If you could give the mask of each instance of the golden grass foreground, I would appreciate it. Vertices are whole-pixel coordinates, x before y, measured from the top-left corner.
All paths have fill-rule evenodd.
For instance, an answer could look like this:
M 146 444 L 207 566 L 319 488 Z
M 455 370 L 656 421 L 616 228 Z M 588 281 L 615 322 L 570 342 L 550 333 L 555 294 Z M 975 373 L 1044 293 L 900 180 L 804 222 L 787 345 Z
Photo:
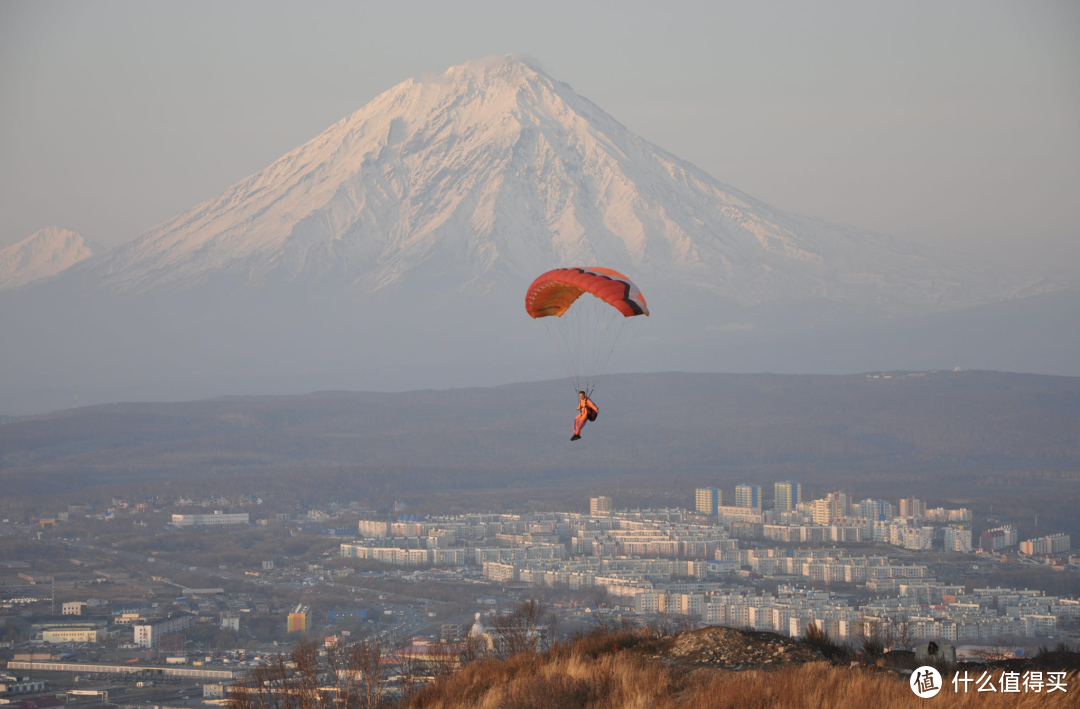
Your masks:
M 603 640 L 591 636 L 538 655 L 521 654 L 503 659 L 481 659 L 427 686 L 397 705 L 411 709 L 683 709 L 702 707 L 713 709 L 820 709 L 882 709 L 926 707 L 965 707 L 973 709 L 1044 709 L 1080 706 L 1080 673 L 1072 672 L 1067 676 L 1067 692 L 1016 694 L 976 692 L 974 683 L 967 694 L 955 693 L 947 676 L 942 690 L 935 698 L 921 699 L 912 692 L 905 677 L 873 667 L 838 666 L 823 662 L 791 665 L 773 670 L 730 671 L 688 666 L 647 658 L 615 634 Z M 992 671 L 997 678 L 1002 670 Z
M 886 667 L 883 656 L 870 660 L 850 654 L 822 633 L 797 642 L 767 633 L 710 628 L 672 635 L 654 628 L 601 628 L 539 652 L 532 644 L 501 643 L 497 652 L 469 652 L 437 666 L 418 666 L 407 653 L 383 653 L 376 643 L 360 642 L 340 651 L 304 643 L 272 664 L 257 669 L 248 679 L 230 690 L 228 709 L 563 709 L 893 709 L 923 707 L 964 707 L 972 709 L 1051 709 L 1080 706 L 1080 672 L 1070 670 L 1063 680 L 1067 690 L 1050 692 L 1050 676 L 1045 674 L 1041 693 L 976 692 L 984 672 L 990 672 L 998 689 L 1004 668 L 962 665 L 974 682 L 958 694 L 946 673 L 940 694 L 923 700 L 913 693 L 900 667 Z M 1042 655 L 1062 667 L 1076 667 L 1074 653 L 1064 651 Z M 723 643 L 724 653 L 700 652 L 703 640 Z M 754 645 L 759 640 L 773 651 L 762 655 Z M 725 669 L 733 658 L 747 669 Z

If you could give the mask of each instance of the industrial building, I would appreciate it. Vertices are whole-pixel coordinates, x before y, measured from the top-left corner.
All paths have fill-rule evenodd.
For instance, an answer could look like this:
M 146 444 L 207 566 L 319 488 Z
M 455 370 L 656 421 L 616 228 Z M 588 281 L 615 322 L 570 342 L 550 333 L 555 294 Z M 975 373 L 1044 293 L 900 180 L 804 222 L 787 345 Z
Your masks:
M 0 694 L 9 695 L 45 692 L 45 683 L 42 681 L 34 681 L 27 678 L 22 681 L 19 681 L 13 677 L 3 676 L 0 680 Z M 8 704 L 8 699 L 3 702 Z
M 149 666 L 137 664 L 114 665 L 91 663 L 74 663 L 39 661 L 13 661 L 8 662 L 8 670 L 22 670 L 37 671 L 113 674 L 136 674 L 143 673 L 153 675 L 222 680 L 230 680 L 242 675 L 244 671 L 220 670 L 210 670 L 202 668 L 185 668 L 173 666 Z
M 105 636 L 105 631 L 92 627 L 87 627 L 83 628 L 60 628 L 44 630 L 42 633 L 42 641 L 52 643 L 88 643 L 95 644 L 101 641 Z
M 367 611 L 362 609 L 355 610 L 332 610 L 328 611 L 328 620 L 331 624 L 335 623 L 353 621 L 362 621 L 367 619 Z

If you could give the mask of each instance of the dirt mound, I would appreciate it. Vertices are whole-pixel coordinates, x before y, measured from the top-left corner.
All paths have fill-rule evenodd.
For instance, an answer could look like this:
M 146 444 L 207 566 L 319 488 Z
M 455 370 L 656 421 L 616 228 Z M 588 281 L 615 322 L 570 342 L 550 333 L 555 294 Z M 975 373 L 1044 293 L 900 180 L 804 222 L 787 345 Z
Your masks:
M 791 639 L 774 633 L 743 631 L 725 627 L 714 626 L 681 634 L 661 641 L 660 650 L 653 658 L 672 662 L 685 663 L 729 669 L 753 668 L 821 661 L 823 657 L 818 651 Z
M 1041 652 L 1033 657 L 992 660 L 984 664 L 988 667 L 1005 669 L 1011 671 L 1040 670 L 1059 671 L 1071 671 L 1080 670 L 1080 652 L 1055 650 L 1047 652 Z

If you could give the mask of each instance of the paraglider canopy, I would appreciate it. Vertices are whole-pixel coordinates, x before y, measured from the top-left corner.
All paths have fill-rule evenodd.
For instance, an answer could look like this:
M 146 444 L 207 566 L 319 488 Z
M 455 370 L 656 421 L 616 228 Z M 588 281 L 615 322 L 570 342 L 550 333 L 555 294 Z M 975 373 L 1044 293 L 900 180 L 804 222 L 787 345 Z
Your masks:
M 545 325 L 548 335 L 562 359 L 575 390 L 584 391 L 591 396 L 595 377 L 605 374 L 620 349 L 620 339 L 626 323 L 636 316 L 650 314 L 641 290 L 626 276 L 612 269 L 590 266 L 553 269 L 536 278 L 527 290 L 525 301 L 527 314 Z
M 583 293 L 589 293 L 616 309 L 626 317 L 649 314 L 646 302 L 641 292 L 629 278 L 614 270 L 600 267 L 576 267 L 551 270 L 538 277 L 531 285 L 526 294 L 526 310 L 533 319 L 551 316 L 561 317 Z

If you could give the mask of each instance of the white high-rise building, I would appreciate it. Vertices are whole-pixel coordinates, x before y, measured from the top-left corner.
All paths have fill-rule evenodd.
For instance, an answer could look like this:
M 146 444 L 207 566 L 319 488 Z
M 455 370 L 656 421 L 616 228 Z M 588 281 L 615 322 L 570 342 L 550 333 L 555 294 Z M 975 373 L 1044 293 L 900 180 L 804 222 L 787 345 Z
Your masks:
M 813 520 L 814 524 L 832 524 L 835 519 L 851 516 L 851 497 L 843 492 L 839 491 L 832 493 L 828 493 L 825 499 L 814 500 Z
M 925 513 L 925 502 L 915 498 L 904 498 L 899 500 L 899 517 L 922 517 Z
M 590 498 L 590 515 L 594 516 L 605 515 L 610 515 L 613 509 L 611 497 L 599 496 L 598 497 Z
M 944 548 L 946 552 L 960 552 L 967 553 L 972 551 L 972 531 L 959 526 L 950 526 L 945 528 L 944 533 Z
M 757 485 L 748 485 L 745 484 L 736 486 L 735 491 L 735 507 L 761 508 L 761 487 Z
M 883 500 L 869 498 L 857 504 L 853 509 L 853 513 L 859 518 L 874 521 L 885 521 L 893 518 L 892 504 Z
M 796 482 L 787 481 L 774 483 L 774 509 L 778 512 L 787 512 L 794 511 L 801 502 L 801 484 Z
M 722 492 L 716 488 L 699 488 L 695 490 L 695 507 L 696 511 L 701 513 L 716 516 L 718 507 L 722 505 Z

